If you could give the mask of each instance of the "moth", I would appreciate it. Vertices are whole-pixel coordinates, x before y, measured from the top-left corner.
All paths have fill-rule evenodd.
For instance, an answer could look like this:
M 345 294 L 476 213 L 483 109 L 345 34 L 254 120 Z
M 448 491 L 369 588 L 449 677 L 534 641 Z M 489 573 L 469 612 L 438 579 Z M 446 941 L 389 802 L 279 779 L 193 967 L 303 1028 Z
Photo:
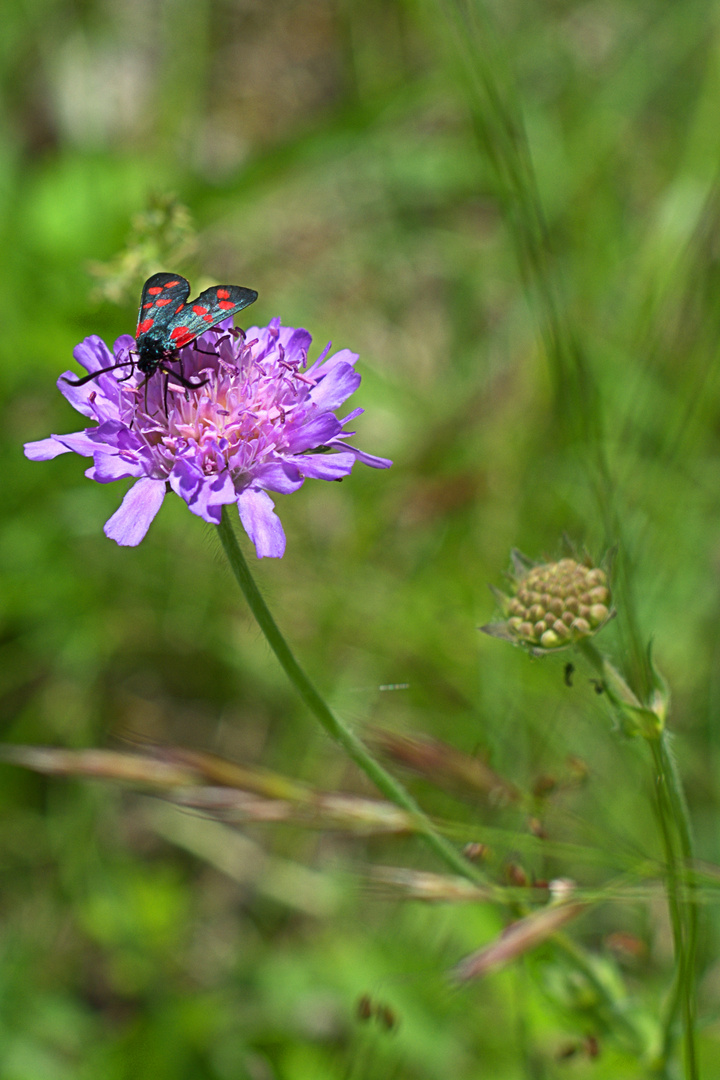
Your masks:
M 143 286 L 136 336 L 136 347 L 131 359 L 101 369 L 76 380 L 63 376 L 64 380 L 74 386 L 81 386 L 103 374 L 126 366 L 137 367 L 147 381 L 159 370 L 188 389 L 196 389 L 204 385 L 205 381 L 193 382 L 178 371 L 168 365 L 178 361 L 177 350 L 192 343 L 201 334 L 254 302 L 258 295 L 255 290 L 233 285 L 217 285 L 204 290 L 196 299 L 189 301 L 190 283 L 182 276 L 161 271 L 150 277 Z

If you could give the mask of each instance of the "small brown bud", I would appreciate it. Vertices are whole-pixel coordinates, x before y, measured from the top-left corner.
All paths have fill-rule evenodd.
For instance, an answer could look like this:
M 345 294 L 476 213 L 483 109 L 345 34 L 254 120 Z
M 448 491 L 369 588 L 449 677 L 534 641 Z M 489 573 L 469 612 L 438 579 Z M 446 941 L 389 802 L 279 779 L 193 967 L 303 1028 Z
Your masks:
M 589 612 L 589 618 L 592 625 L 597 626 L 602 623 L 605 622 L 609 614 L 607 607 L 604 604 L 598 603 L 592 605 Z
M 518 864 L 513 862 L 508 864 L 506 868 L 506 874 L 508 883 L 513 886 L 520 887 L 525 887 L 528 883 L 527 875 L 524 869 Z
M 356 1008 L 358 1019 L 365 1021 L 369 1020 L 373 1013 L 373 1006 L 371 998 L 368 994 L 363 994 L 358 1000 Z
M 599 586 L 590 590 L 588 595 L 591 603 L 605 604 L 609 598 L 609 590 L 603 586 Z
M 469 842 L 463 849 L 462 854 L 467 858 L 473 860 L 483 860 L 487 858 L 490 850 L 487 845 L 481 842 Z

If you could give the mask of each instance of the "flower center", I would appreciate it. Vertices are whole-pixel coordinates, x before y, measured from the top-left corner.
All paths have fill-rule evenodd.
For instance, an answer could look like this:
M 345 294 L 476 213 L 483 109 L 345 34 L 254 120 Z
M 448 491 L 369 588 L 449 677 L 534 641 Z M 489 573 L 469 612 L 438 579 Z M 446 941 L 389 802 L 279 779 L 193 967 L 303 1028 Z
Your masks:
M 196 389 L 188 389 L 173 381 L 172 375 L 154 375 L 146 386 L 129 388 L 134 400 L 133 425 L 148 447 L 161 471 L 169 473 L 177 456 L 191 456 L 206 475 L 229 468 L 236 474 L 246 471 L 260 460 L 287 451 L 290 431 L 315 407 L 308 397 L 314 382 L 299 371 L 299 365 L 286 362 L 281 348 L 274 357 L 253 358 L 253 343 L 233 342 L 232 352 L 224 344 L 228 339 L 220 336 L 212 354 L 186 349 L 181 352 L 184 378 L 191 363 L 207 359 L 208 366 L 192 371 L 192 378 L 202 378 L 206 383 Z

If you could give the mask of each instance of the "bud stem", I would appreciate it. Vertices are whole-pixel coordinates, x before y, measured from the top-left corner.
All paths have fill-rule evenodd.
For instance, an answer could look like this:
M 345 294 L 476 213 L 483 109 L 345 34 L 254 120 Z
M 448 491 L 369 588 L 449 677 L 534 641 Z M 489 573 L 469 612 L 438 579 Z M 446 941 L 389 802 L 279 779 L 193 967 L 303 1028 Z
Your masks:
M 658 1064 L 667 1067 L 675 1038 L 675 1027 L 678 1014 L 682 1013 L 686 1080 L 696 1080 L 699 1075 L 695 1039 L 696 1009 L 696 962 L 698 923 L 698 911 L 694 873 L 694 847 L 689 813 L 676 763 L 670 748 L 670 736 L 664 726 L 664 715 L 644 706 L 616 669 L 591 641 L 585 639 L 577 643 L 577 647 L 602 678 L 605 689 L 623 730 L 628 730 L 628 718 L 638 717 L 643 713 L 650 717 L 657 716 L 660 723 L 654 724 L 635 723 L 632 733 L 643 735 L 651 751 L 655 799 L 667 874 L 666 890 L 672 928 L 675 956 L 675 971 L 672 988 L 662 1015 L 662 1042 Z

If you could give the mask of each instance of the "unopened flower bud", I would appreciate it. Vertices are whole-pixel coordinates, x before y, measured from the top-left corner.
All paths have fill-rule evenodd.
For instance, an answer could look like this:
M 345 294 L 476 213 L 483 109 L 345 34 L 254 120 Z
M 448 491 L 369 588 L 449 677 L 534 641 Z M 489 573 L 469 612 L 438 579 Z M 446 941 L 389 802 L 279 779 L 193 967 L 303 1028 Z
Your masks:
M 503 624 L 496 624 L 483 628 L 492 633 L 541 651 L 557 649 L 596 632 L 609 619 L 611 597 L 605 572 L 599 568 L 591 568 L 571 558 L 565 558 L 557 562 L 531 566 L 519 556 L 513 559 L 517 572 L 514 582 L 515 587 L 511 596 L 499 595 L 508 620 Z

